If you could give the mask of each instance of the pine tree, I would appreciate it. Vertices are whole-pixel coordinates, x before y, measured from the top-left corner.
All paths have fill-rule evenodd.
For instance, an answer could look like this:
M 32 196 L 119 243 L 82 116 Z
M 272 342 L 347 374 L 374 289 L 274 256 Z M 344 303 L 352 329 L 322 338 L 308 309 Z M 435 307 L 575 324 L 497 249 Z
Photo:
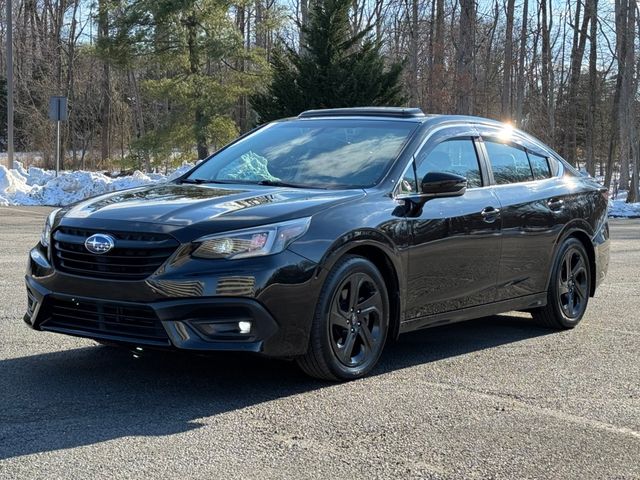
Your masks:
M 229 3 L 223 0 L 126 0 L 114 14 L 115 26 L 112 37 L 103 41 L 101 47 L 102 55 L 126 70 L 137 68 L 144 70 L 145 78 L 140 83 L 142 96 L 151 101 L 158 118 L 148 118 L 149 127 L 144 135 L 133 143 L 133 149 L 144 152 L 153 152 L 154 156 L 169 156 L 176 146 L 188 153 L 194 144 L 200 160 L 208 155 L 211 148 L 218 148 L 237 136 L 238 130 L 231 113 L 241 97 L 255 92 L 266 63 L 260 54 L 245 47 L 242 36 L 229 14 Z M 240 60 L 245 64 L 245 69 L 233 68 Z
M 399 105 L 405 102 L 400 83 L 402 64 L 396 63 L 387 67 L 381 52 L 381 44 L 373 39 L 369 28 L 355 34 L 351 33 L 349 18 L 350 0 L 321 0 L 313 4 L 308 26 L 302 26 L 304 43 L 298 51 L 282 43 L 274 54 L 271 63 L 273 78 L 265 93 L 252 97 L 252 104 L 262 121 L 296 115 L 304 110 L 316 108 Z

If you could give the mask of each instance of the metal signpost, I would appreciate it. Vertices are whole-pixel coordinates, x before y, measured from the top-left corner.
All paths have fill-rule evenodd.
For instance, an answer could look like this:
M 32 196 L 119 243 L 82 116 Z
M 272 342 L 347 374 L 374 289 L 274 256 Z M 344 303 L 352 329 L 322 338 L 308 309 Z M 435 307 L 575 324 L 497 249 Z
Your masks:
M 14 168 L 13 162 L 14 154 L 14 107 L 13 94 L 14 90 L 13 71 L 13 54 L 12 31 L 12 1 L 6 0 L 6 7 L 7 26 L 6 33 L 6 44 L 7 54 L 6 56 L 7 72 L 7 143 L 8 169 Z
M 63 121 L 67 121 L 67 97 L 61 96 L 51 96 L 49 104 L 49 118 L 56 122 L 56 175 L 57 177 L 60 169 L 60 123 Z

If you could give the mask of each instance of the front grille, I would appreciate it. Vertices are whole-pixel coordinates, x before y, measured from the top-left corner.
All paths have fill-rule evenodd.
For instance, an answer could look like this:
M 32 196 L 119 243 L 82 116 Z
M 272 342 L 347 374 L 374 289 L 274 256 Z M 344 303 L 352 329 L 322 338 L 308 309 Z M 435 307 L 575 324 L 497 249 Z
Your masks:
M 60 227 L 53 233 L 53 259 L 58 270 L 78 275 L 90 277 L 126 280 L 138 280 L 146 278 L 157 270 L 177 248 L 179 244 L 174 238 L 166 234 L 91 230 L 66 227 Z M 95 233 L 107 233 L 115 239 L 115 247 L 107 253 L 99 255 L 89 252 L 84 245 L 86 239 Z
M 157 345 L 170 345 L 167 334 L 152 308 L 144 305 L 126 305 L 114 303 L 83 300 L 54 298 L 47 300 L 48 317 L 40 327 L 44 330 L 55 331 L 89 337 L 126 341 L 134 343 Z

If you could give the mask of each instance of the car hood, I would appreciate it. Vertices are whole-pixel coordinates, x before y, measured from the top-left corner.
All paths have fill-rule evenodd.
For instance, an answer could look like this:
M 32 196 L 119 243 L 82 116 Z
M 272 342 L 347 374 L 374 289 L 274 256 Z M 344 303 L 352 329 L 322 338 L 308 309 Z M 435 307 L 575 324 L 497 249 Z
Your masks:
M 336 204 L 365 195 L 364 190 L 326 190 L 238 185 L 197 185 L 169 183 L 126 190 L 103 195 L 78 203 L 63 210 L 63 223 L 79 225 L 114 228 L 115 222 L 145 223 L 181 227 L 193 227 L 210 232 L 230 230 L 308 216 Z

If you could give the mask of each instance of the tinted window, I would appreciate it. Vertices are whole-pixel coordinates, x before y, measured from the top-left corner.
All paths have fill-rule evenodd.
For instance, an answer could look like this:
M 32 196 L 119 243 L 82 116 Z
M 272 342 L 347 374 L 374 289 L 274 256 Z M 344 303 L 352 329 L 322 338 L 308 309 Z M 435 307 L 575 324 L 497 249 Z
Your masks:
M 417 190 L 416 180 L 414 174 L 415 174 L 412 163 L 407 170 L 399 183 L 398 188 L 398 194 L 403 195 L 412 194 L 417 193 L 418 189 Z
M 213 156 L 192 173 L 189 178 L 194 180 L 223 181 L 237 183 L 254 183 L 262 181 L 277 181 L 314 187 L 362 187 L 375 185 L 379 181 L 395 159 L 417 124 L 403 121 L 349 120 L 318 120 L 291 121 L 273 124 L 255 132 Z
M 553 157 L 549 157 L 548 159 L 548 163 L 551 171 L 551 175 L 554 176 L 558 174 L 559 172 L 559 167 L 558 160 Z
M 551 174 L 547 158 L 530 152 L 528 152 L 530 162 L 533 175 L 535 180 L 541 179 L 550 178 Z
M 527 154 L 524 150 L 510 145 L 485 140 L 485 144 L 494 175 L 494 178 L 497 184 L 505 184 L 529 181 L 533 180 L 533 177 Z
M 472 139 L 468 138 L 466 139 L 456 139 L 448 140 L 437 145 L 424 158 L 417 168 L 417 173 L 418 183 L 428 172 L 444 172 L 457 174 L 467 178 L 469 188 L 482 186 L 481 178 L 477 154 Z

